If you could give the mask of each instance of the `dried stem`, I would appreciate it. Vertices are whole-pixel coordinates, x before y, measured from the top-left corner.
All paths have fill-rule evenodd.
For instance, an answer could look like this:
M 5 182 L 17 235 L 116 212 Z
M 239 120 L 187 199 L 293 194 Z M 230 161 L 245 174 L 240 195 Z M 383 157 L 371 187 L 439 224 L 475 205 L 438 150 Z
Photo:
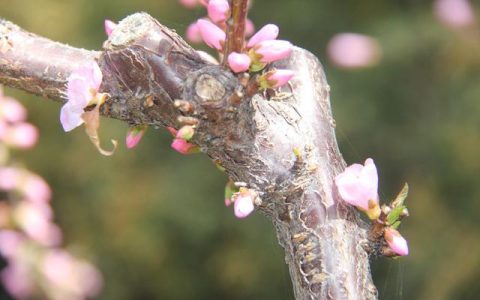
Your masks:
M 226 22 L 227 26 L 225 46 L 223 60 L 222 64 L 226 66 L 229 53 L 236 52 L 241 53 L 243 50 L 245 42 L 245 26 L 247 17 L 248 9 L 248 0 L 230 0 L 229 3 L 230 3 L 231 13 L 229 18 Z

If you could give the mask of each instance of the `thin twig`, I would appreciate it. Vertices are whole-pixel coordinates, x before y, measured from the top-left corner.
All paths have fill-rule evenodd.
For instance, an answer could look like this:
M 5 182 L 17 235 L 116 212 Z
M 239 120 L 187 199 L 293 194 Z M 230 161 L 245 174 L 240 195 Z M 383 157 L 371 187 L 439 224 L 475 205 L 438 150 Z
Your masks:
M 223 56 L 223 65 L 227 65 L 227 59 L 229 54 L 233 52 L 237 52 L 241 53 L 243 49 L 245 41 L 245 26 L 247 17 L 248 9 L 248 0 L 230 0 L 229 3 L 230 3 L 231 13 L 229 18 L 226 23 L 227 25 L 227 33 Z

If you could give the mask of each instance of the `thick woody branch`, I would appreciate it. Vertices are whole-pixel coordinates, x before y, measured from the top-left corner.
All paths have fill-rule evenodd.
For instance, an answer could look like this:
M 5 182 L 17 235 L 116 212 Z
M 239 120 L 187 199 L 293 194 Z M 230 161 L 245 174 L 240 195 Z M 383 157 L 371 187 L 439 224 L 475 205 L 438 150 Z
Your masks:
M 371 279 L 368 257 L 368 241 L 365 226 L 357 217 L 355 210 L 342 204 L 333 185 L 334 177 L 345 168 L 345 164 L 338 149 L 334 131 L 335 123 L 331 113 L 329 98 L 329 89 L 322 66 L 312 54 L 300 48 L 295 48 L 290 58 L 277 64 L 276 67 L 293 69 L 296 75 L 290 83 L 281 90 L 255 94 L 248 98 L 241 81 L 225 67 L 206 63 L 181 38 L 146 14 L 135 14 L 122 21 L 105 44 L 102 53 L 71 48 L 28 33 L 6 21 L 0 22 L 0 31 L 11 47 L 0 55 L 0 82 L 46 97 L 61 100 L 69 73 L 78 65 L 92 59 L 97 59 L 104 76 L 101 91 L 109 94 L 109 99 L 102 107 L 104 115 L 123 120 L 131 124 L 167 125 L 177 127 L 182 124 L 193 123 L 197 125 L 194 140 L 208 156 L 223 166 L 231 179 L 247 183 L 247 187 L 257 192 L 261 200 L 257 204 L 257 209 L 272 219 L 280 243 L 285 250 L 296 299 L 376 299 L 377 293 Z

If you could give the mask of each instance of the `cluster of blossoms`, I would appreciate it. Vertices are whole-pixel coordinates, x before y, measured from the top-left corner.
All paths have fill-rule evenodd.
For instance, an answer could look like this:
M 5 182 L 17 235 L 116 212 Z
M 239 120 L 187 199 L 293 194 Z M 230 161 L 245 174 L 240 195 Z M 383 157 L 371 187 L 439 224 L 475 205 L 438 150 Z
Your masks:
M 374 222 L 382 225 L 384 238 L 390 249 L 395 255 L 402 256 L 408 255 L 408 246 L 406 241 L 397 230 L 402 218 L 408 215 L 408 211 L 403 203 L 408 193 L 408 187 L 406 186 L 393 202 L 390 206 L 384 205 L 380 208 L 378 193 L 378 175 L 376 167 L 372 159 L 368 158 L 363 165 L 359 164 L 353 164 L 335 178 L 335 182 L 341 197 L 345 202 L 356 207 L 361 211 L 366 213 L 369 218 Z
M 251 72 L 249 73 L 259 72 L 265 69 L 268 64 L 289 57 L 293 47 L 290 42 L 282 40 L 277 40 L 279 29 L 275 24 L 268 24 L 261 28 L 258 32 L 254 34 L 246 44 L 242 53 L 235 52 L 229 53 L 227 59 L 228 65 L 234 73 Z M 208 46 L 217 50 L 222 54 L 225 45 L 226 35 L 226 21 L 230 16 L 230 8 L 227 0 L 207 0 L 203 1 L 180 1 L 187 7 L 194 7 L 198 5 L 202 5 L 206 7 L 208 12 L 208 18 L 200 19 L 188 27 L 186 36 L 188 40 L 195 43 L 202 41 Z M 279 87 L 287 83 L 294 75 L 293 71 L 281 69 L 273 69 L 263 73 L 257 77 L 258 86 L 262 89 L 273 88 Z M 245 32 L 247 36 L 253 33 L 253 25 L 251 21 L 247 19 L 246 24 Z
M 26 109 L 14 99 L 1 95 L 0 100 L 0 124 L 5 132 L 16 126 L 28 126 L 34 128 L 29 130 L 17 132 L 15 139 L 11 138 L 11 133 L 6 134 L 0 141 L 0 198 L 0 254 L 7 264 L 0 274 L 0 280 L 10 294 L 17 299 L 36 298 L 61 299 L 85 299 L 95 296 L 100 290 L 102 283 L 101 274 L 88 262 L 78 259 L 68 252 L 60 247 L 62 236 L 60 229 L 53 221 L 54 217 L 50 202 L 52 193 L 50 188 L 43 178 L 25 169 L 14 166 L 10 163 L 10 148 L 29 148 L 34 146 L 38 136 L 36 128 L 24 121 L 26 117 Z

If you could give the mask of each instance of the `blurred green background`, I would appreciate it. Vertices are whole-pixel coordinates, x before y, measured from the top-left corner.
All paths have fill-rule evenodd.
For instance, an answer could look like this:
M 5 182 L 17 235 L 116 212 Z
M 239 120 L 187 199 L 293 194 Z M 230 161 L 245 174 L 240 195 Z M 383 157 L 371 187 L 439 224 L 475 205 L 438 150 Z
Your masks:
M 399 260 L 377 259 L 372 262 L 374 279 L 382 299 L 477 299 L 480 292 L 480 130 L 480 35 L 478 30 L 465 32 L 450 30 L 433 18 L 431 1 L 333 0 L 264 0 L 255 2 L 250 15 L 257 27 L 267 23 L 277 23 L 281 29 L 281 37 L 315 53 L 324 64 L 332 90 L 332 100 L 340 147 L 348 163 L 359 162 L 368 157 L 374 157 L 380 173 L 380 195 L 387 200 L 398 192 L 405 181 L 409 181 L 411 192 L 408 202 L 411 215 L 400 229 L 410 244 L 410 256 Z M 65 232 L 66 246 L 95 262 L 105 276 L 105 287 L 98 299 L 293 299 L 282 250 L 277 244 L 272 226 L 262 215 L 256 215 L 240 222 L 223 204 L 223 189 L 226 179 L 203 154 L 185 157 L 169 149 L 170 137 L 165 130 L 149 130 L 136 150 L 126 150 L 123 145 L 112 158 L 101 157 L 89 142 L 81 128 L 65 135 L 58 121 L 59 104 L 7 88 L 5 93 L 19 98 L 29 109 L 29 119 L 41 129 L 40 144 L 32 151 L 14 154 L 35 172 L 44 176 L 54 189 L 54 205 L 57 220 Z M 103 20 L 107 18 L 117 21 L 134 12 L 145 11 L 182 34 L 190 22 L 204 15 L 204 9 L 186 10 L 174 0 L 69 0 L 0 0 L 0 15 L 35 33 L 79 47 L 99 50 L 104 39 Z M 383 60 L 376 67 L 355 71 L 340 70 L 327 62 L 325 49 L 327 41 L 336 33 L 344 31 L 364 33 L 378 38 L 383 50 Z M 121 122 L 103 119 L 101 133 L 106 142 L 111 137 L 123 141 L 127 126 Z

